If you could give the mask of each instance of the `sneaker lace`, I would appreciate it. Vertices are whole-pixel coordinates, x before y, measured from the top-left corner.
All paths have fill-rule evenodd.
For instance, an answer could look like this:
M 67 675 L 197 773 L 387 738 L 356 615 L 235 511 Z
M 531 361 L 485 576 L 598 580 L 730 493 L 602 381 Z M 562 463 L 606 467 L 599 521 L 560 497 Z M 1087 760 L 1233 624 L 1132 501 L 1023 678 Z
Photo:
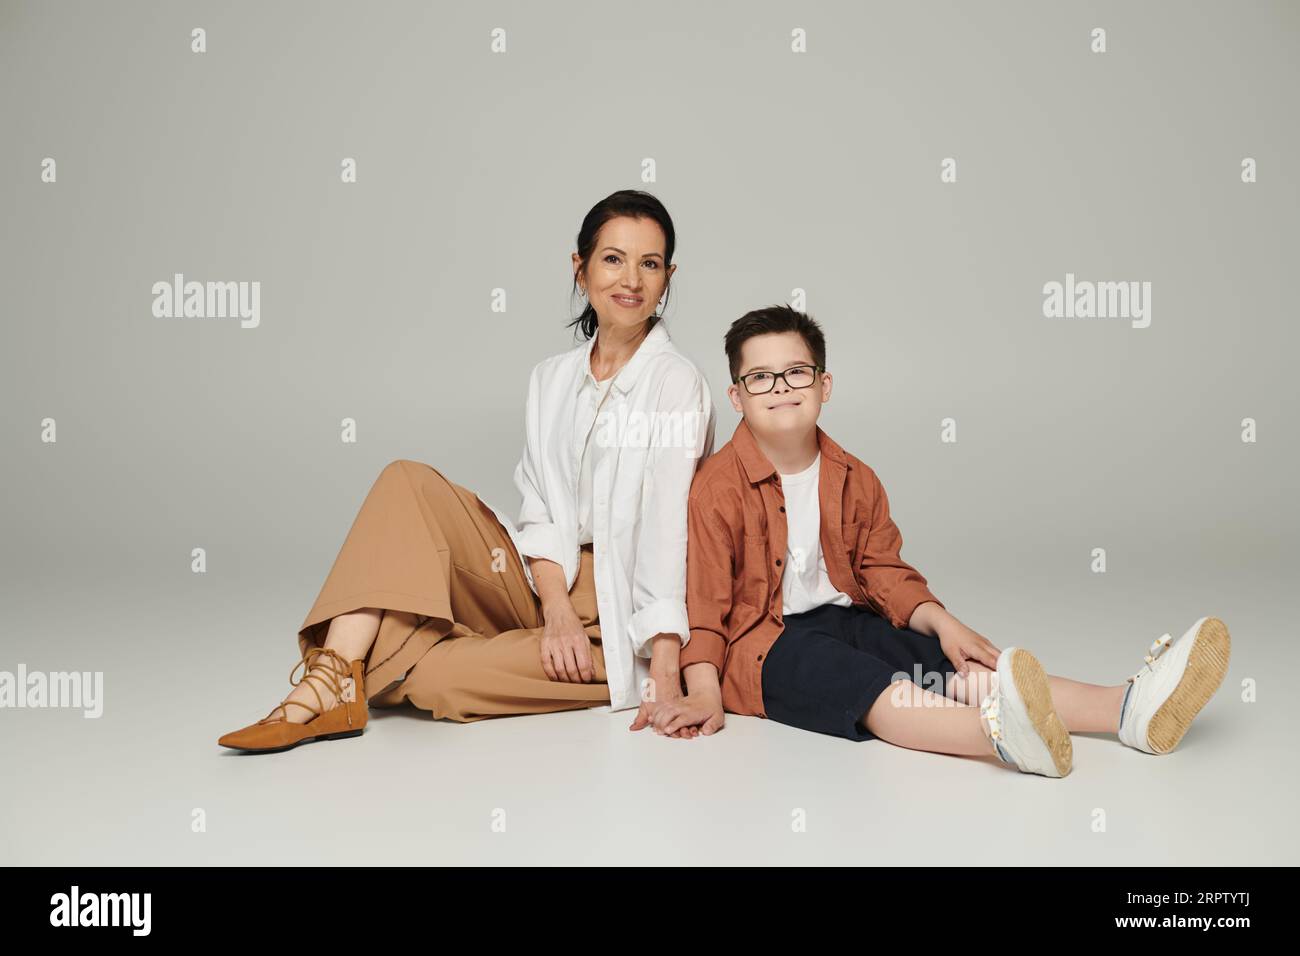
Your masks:
M 315 695 L 319 710 L 308 704 L 286 699 L 276 706 L 268 715 L 256 723 L 260 724 L 287 720 L 287 706 L 297 706 L 305 709 L 315 717 L 319 717 L 325 710 L 325 704 L 320 692 L 321 688 L 334 693 L 335 703 L 352 700 L 354 696 L 354 681 L 350 675 L 351 665 L 333 649 L 316 646 L 309 649 L 291 670 L 290 683 L 295 687 L 305 682 Z M 352 708 L 347 708 L 348 724 L 352 725 Z M 296 673 L 299 667 L 304 667 L 303 675 L 295 680 Z
M 998 695 L 990 694 L 983 698 L 980 705 L 980 714 L 987 722 L 992 740 L 996 741 L 1001 739 L 1002 735 L 998 717 L 1000 707 Z
M 1154 672 L 1154 662 L 1167 650 L 1173 638 L 1169 633 L 1165 633 L 1154 641 L 1144 659 L 1144 666 L 1145 670 L 1141 669 L 1135 674 L 1126 680 L 1131 683 L 1148 671 Z

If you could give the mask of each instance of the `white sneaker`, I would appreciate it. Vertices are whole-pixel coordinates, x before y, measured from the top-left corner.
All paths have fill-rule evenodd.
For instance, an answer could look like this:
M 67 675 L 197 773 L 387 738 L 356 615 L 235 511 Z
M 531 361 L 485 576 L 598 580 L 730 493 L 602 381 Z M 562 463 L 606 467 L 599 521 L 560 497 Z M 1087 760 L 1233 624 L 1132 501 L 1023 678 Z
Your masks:
M 1167 632 L 1153 643 L 1141 670 L 1127 679 L 1128 684 L 1121 710 L 1119 738 L 1125 745 L 1153 754 L 1165 754 L 1175 748 L 1197 714 L 1219 687 L 1226 673 L 1230 654 L 1230 635 L 1224 622 L 1214 617 L 1201 617 L 1175 642 Z
M 994 748 L 999 758 L 1024 772 L 1062 778 L 1072 770 L 1072 743 L 1067 730 L 1054 709 L 1047 676 L 1039 661 L 1028 650 L 1011 647 L 1004 649 L 998 658 L 994 688 L 980 703 L 980 716 L 986 721 Z

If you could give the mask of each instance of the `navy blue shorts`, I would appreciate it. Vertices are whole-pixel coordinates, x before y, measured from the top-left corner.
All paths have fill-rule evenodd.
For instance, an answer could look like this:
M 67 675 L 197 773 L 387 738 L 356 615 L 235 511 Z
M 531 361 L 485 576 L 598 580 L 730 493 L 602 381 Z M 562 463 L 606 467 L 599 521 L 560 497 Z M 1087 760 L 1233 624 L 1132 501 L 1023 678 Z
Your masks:
M 938 638 L 895 627 L 868 607 L 823 605 L 803 613 L 784 616 L 784 632 L 776 639 L 762 666 L 763 705 L 768 718 L 799 728 L 860 741 L 875 738 L 862 723 L 868 710 L 893 681 L 899 679 L 899 672 L 921 687 L 942 694 L 949 674 L 957 671 L 942 651 Z

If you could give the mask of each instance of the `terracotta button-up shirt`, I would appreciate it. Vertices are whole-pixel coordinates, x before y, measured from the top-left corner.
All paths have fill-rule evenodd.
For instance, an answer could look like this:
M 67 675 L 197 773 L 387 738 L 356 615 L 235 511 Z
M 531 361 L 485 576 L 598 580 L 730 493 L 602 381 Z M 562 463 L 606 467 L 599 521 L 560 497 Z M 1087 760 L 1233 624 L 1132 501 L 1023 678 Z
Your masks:
M 729 442 L 699 466 L 688 497 L 687 594 L 690 641 L 681 651 L 680 667 L 708 661 L 718 668 L 725 711 L 764 717 L 761 675 L 764 659 L 783 630 L 782 572 L 788 542 L 785 501 L 778 473 L 759 447 L 743 418 Z M 931 601 L 943 606 L 928 588 L 926 578 L 901 558 L 902 535 L 890 516 L 887 494 L 874 471 L 817 429 L 821 458 L 819 497 L 821 516 L 820 540 L 830 582 L 858 605 L 867 606 L 898 628 L 906 628 L 917 605 Z

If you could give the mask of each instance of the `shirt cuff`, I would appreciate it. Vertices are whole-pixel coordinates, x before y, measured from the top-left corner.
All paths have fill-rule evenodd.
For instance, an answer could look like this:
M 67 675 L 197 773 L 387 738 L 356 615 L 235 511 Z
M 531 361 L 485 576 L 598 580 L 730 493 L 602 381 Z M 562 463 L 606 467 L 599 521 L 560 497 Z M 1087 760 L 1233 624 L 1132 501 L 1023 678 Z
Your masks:
M 881 600 L 893 626 L 899 629 L 907 629 L 912 615 L 917 607 L 923 603 L 932 602 L 945 607 L 926 586 L 917 584 L 906 584 L 896 589 Z
M 561 566 L 566 576 L 566 587 L 571 589 L 577 574 L 577 566 L 576 555 L 565 554 L 558 527 L 552 523 L 535 523 L 526 526 L 518 532 L 516 546 L 523 564 L 530 585 L 536 593 L 536 587 L 528 561 L 529 557 L 549 560 Z
M 633 614 L 628 625 L 628 630 L 636 656 L 647 658 L 651 656 L 647 646 L 657 634 L 676 634 L 684 645 L 689 638 L 689 628 L 686 605 L 680 600 L 662 599 L 650 603 Z
M 689 644 L 683 648 L 679 660 L 679 670 L 683 670 L 687 665 L 702 663 L 712 663 L 717 669 L 720 678 L 722 673 L 725 658 L 726 640 L 716 632 L 699 628 L 691 629 Z

